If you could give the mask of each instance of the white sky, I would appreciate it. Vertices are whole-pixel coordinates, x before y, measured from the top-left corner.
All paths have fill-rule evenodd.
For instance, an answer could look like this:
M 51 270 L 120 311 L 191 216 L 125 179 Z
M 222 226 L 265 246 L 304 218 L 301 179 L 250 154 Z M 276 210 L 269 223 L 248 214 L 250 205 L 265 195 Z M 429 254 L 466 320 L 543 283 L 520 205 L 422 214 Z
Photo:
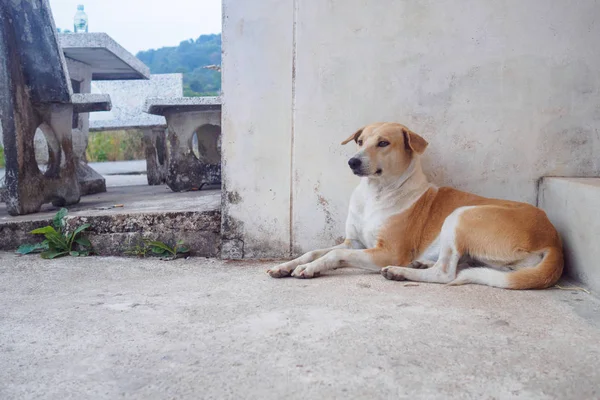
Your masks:
M 221 33 L 221 0 L 49 0 L 57 28 L 73 30 L 73 18 L 76 12 L 77 4 L 83 4 L 88 17 L 89 32 L 105 32 L 125 48 L 134 54 L 141 50 L 177 45 L 182 41 L 192 38 L 196 38 L 202 34 Z

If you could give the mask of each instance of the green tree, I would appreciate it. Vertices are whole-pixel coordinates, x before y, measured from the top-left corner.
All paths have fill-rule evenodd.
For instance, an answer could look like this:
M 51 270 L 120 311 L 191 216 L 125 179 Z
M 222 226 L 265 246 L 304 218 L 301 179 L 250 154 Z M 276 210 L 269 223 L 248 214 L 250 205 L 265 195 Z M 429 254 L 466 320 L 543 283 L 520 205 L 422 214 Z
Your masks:
M 221 90 L 221 75 L 219 71 L 203 68 L 210 65 L 221 65 L 221 34 L 200 35 L 196 40 L 191 39 L 183 41 L 177 47 L 165 47 L 139 52 L 136 56 L 149 67 L 151 72 L 155 74 L 166 73 L 183 73 L 184 96 L 192 97 L 197 96 L 211 96 L 218 95 Z

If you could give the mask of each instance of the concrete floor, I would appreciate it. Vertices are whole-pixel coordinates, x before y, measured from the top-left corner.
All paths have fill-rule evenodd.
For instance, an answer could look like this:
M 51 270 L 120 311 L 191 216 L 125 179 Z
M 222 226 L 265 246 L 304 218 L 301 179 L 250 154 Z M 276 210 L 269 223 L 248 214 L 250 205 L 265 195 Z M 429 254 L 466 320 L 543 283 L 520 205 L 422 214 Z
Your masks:
M 148 185 L 146 171 L 146 160 L 132 160 L 130 161 L 100 162 L 101 163 L 89 163 L 89 166 L 102 175 L 105 179 L 107 188 L 127 186 L 135 186 L 137 185 L 144 186 Z
M 51 261 L 0 252 L 0 399 L 112 399 L 124 397 L 138 399 L 234 399 L 407 398 L 585 399 L 600 398 L 600 301 L 583 292 L 557 290 L 516 292 L 477 286 L 452 287 L 430 284 L 411 286 L 354 270 L 341 270 L 315 280 L 273 279 L 264 274 L 269 263 L 229 263 L 207 259 L 190 259 L 171 262 L 114 258 L 62 259 Z
M 130 161 L 121 161 L 107 162 L 89 163 L 89 166 L 105 178 L 107 187 L 135 186 L 136 185 L 147 185 L 146 166 L 146 160 L 132 160 Z M 4 178 L 5 172 L 4 168 L 0 168 L 0 182 Z
M 131 160 L 129 161 L 121 161 L 101 162 L 97 162 L 89 163 L 89 166 L 100 174 L 104 176 L 112 175 L 133 174 L 146 174 L 146 160 Z

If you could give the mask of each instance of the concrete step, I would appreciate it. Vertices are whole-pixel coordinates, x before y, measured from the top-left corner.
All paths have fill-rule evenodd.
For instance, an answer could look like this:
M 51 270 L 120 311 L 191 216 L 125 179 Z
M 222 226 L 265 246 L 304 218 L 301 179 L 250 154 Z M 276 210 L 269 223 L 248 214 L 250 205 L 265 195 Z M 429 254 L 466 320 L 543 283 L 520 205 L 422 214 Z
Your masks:
M 81 202 L 68 208 L 67 224 L 73 227 L 86 223 L 92 224 L 85 234 L 92 242 L 96 255 L 123 255 L 141 241 L 142 237 L 173 244 L 178 240 L 182 240 L 191 248 L 191 254 L 195 256 L 214 257 L 218 256 L 220 251 L 220 226 L 221 222 L 220 201 L 220 190 L 214 188 L 207 190 L 177 193 L 172 192 L 166 185 L 155 186 L 110 187 L 108 192 L 81 197 Z M 24 243 L 34 243 L 43 240 L 39 236 L 29 234 L 31 230 L 50 224 L 58 208 L 46 204 L 40 213 L 15 217 L 9 216 L 4 203 L 0 205 L 0 250 L 14 250 Z
M 600 293 L 600 178 L 563 178 L 547 177 L 542 180 L 540 187 L 539 205 L 547 214 L 558 230 L 563 240 L 565 251 L 565 266 L 568 275 L 592 289 L 596 294 Z

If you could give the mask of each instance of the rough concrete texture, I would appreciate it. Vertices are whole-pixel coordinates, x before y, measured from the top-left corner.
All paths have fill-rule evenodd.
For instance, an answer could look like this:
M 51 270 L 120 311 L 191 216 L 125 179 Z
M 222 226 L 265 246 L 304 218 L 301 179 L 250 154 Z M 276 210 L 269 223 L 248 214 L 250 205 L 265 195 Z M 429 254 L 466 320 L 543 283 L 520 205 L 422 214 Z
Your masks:
M 163 127 L 154 127 L 152 128 L 144 128 L 142 141 L 145 151 L 146 163 L 147 183 L 150 185 L 160 185 L 167 182 L 168 162 L 168 149 L 165 128 Z
M 285 252 L 291 248 L 298 252 L 331 245 L 343 234 L 349 195 L 359 180 L 348 171 L 347 160 L 356 151 L 353 145 L 340 146 L 339 142 L 365 124 L 378 121 L 396 121 L 404 123 L 431 142 L 423 164 L 434 182 L 486 195 L 536 203 L 536 182 L 543 175 L 594 176 L 600 174 L 599 157 L 600 102 L 599 52 L 593 50 L 600 34 L 600 3 L 595 0 L 570 1 L 454 0 L 441 2 L 406 0 L 331 0 L 281 1 L 265 6 L 263 1 L 224 0 L 223 49 L 224 132 L 231 140 L 224 140 L 224 188 L 239 195 L 240 202 L 223 209 L 244 226 L 245 243 L 264 237 L 281 237 L 280 242 L 256 249 L 257 255 Z M 252 164 L 253 175 L 243 174 Z
M 600 178 L 544 178 L 540 185 L 539 205 L 547 214 L 561 235 L 565 250 L 565 263 L 567 273 L 596 292 L 600 294 L 600 249 L 598 242 L 600 235 Z
M 0 397 L 4 399 L 113 399 L 119 397 L 139 399 L 239 399 L 401 398 L 412 399 L 591 399 L 600 397 L 600 301 L 580 291 L 507 291 L 479 286 L 449 287 L 431 284 L 408 287 L 401 283 L 387 281 L 378 275 L 347 270 L 309 281 L 292 279 L 273 280 L 263 272 L 269 264 L 230 263 L 194 258 L 169 262 L 112 258 L 61 259 L 52 261 L 0 253 Z
M 81 194 L 82 196 L 106 192 L 106 182 L 104 178 L 98 172 L 94 170 L 83 160 L 79 160 L 77 164 L 77 168 L 76 172 Z
M 182 74 L 157 74 L 151 75 L 149 80 L 111 81 L 96 81 L 92 83 L 92 92 L 109 94 L 113 102 L 113 109 L 107 113 L 97 113 L 90 115 L 90 130 L 109 130 L 142 127 L 166 126 L 165 117 L 157 115 L 150 115 L 144 112 L 144 103 L 148 98 L 157 97 L 182 97 L 183 90 Z
M 150 79 L 150 72 L 149 68 L 105 33 L 93 32 L 95 33 L 66 33 L 58 35 L 60 43 L 66 57 L 76 60 L 91 66 L 92 70 L 92 80 Z
M 205 185 L 221 184 L 221 152 L 218 144 L 221 139 L 221 131 L 220 127 L 221 117 L 221 111 L 201 112 L 195 112 L 176 112 L 167 114 L 168 133 L 167 138 L 169 143 L 167 160 L 166 183 L 173 191 L 184 191 L 196 189 L 200 189 Z M 194 135 L 198 139 L 198 149 L 203 149 L 197 157 L 193 147 Z
M 71 230 L 85 223 L 92 224 L 85 234 L 92 242 L 95 252 L 100 255 L 123 255 L 141 243 L 143 238 L 156 239 L 172 245 L 178 240 L 182 240 L 190 247 L 192 255 L 218 257 L 220 249 L 220 227 L 221 223 L 220 206 L 221 197 L 219 190 L 207 190 L 175 194 L 165 186 L 113 187 L 110 192 L 85 196 L 80 203 L 69 208 L 67 223 Z M 9 217 L 3 204 L 0 206 L 0 250 L 15 250 L 20 244 L 40 242 L 43 238 L 29 234 L 31 230 L 48 225 L 56 212 L 56 208 L 47 207 L 37 214 L 29 216 Z
M 205 185 L 221 184 L 221 150 L 220 146 L 221 134 L 221 101 L 219 97 L 196 97 L 194 98 L 156 98 L 148 99 L 144 106 L 145 112 L 165 116 L 167 122 L 168 136 L 168 155 L 163 158 L 163 164 L 167 164 L 166 173 L 166 183 L 175 192 L 200 189 Z M 146 155 L 149 172 L 149 184 L 161 184 L 161 173 L 150 175 L 150 171 L 162 170 L 157 164 L 158 147 L 163 146 L 161 132 L 145 132 L 144 143 L 147 151 Z M 197 151 L 193 148 L 195 141 L 197 145 Z
M 209 211 L 165 212 L 67 217 L 67 225 L 70 232 L 85 223 L 91 224 L 90 228 L 86 230 L 85 236 L 89 238 L 96 255 L 127 255 L 144 245 L 144 239 L 157 240 L 172 246 L 181 240 L 190 250 L 190 254 L 194 256 L 215 257 L 220 254 L 220 212 L 217 208 Z

